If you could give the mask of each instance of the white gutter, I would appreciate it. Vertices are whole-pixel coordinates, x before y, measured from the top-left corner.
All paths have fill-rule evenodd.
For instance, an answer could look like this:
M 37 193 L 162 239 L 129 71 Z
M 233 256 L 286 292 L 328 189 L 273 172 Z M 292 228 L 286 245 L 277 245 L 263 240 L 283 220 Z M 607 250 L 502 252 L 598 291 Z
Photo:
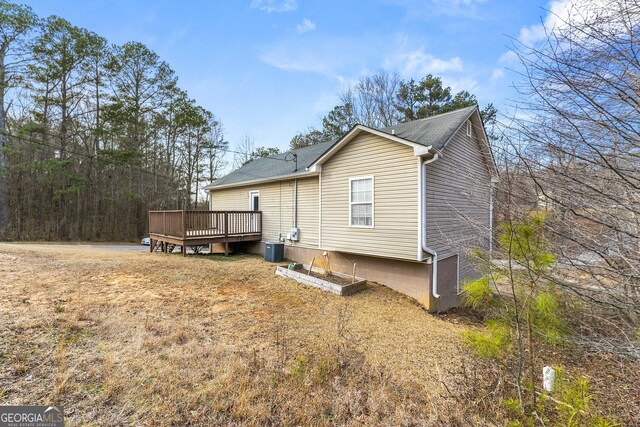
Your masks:
M 240 187 L 262 183 L 281 181 L 298 178 L 302 178 L 314 176 L 318 176 L 320 174 L 317 172 L 298 172 L 294 173 L 266 178 L 261 178 L 234 183 L 230 184 L 216 185 L 209 185 L 203 188 L 209 191 L 214 191 L 218 189 Z
M 430 254 L 431 255 L 432 273 L 431 283 L 432 285 L 432 293 L 435 299 L 439 298 L 437 279 L 437 270 L 438 256 L 436 251 L 427 246 L 427 218 L 426 205 L 427 201 L 426 188 L 426 165 L 438 159 L 438 153 L 435 153 L 433 157 L 422 162 L 422 178 L 420 181 L 421 191 L 423 203 L 421 223 L 422 221 L 422 250 Z

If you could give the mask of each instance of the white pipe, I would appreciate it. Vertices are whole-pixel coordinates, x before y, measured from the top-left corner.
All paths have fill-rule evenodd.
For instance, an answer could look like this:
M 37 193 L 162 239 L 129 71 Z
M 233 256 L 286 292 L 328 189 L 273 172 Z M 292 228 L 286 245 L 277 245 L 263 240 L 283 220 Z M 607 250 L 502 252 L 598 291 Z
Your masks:
M 320 171 L 319 175 L 319 179 L 318 186 L 319 184 L 318 214 L 318 248 L 321 249 L 322 247 L 322 171 Z
M 433 157 L 427 160 L 422 163 L 422 177 L 420 181 L 421 190 L 423 202 L 422 215 L 421 222 L 422 220 L 422 250 L 430 254 L 431 255 L 432 273 L 431 283 L 432 285 L 432 293 L 435 299 L 439 298 L 437 278 L 437 270 L 438 256 L 436 251 L 427 246 L 427 218 L 426 207 L 427 203 L 426 186 L 426 172 L 427 170 L 426 165 L 438 159 L 438 152 Z
M 295 191 L 294 200 L 294 227 L 297 228 L 298 214 L 298 181 L 296 178 L 294 181 L 295 188 L 294 193 Z
M 555 379 L 556 375 L 555 371 L 552 367 L 548 366 L 544 366 L 543 369 L 543 386 L 544 390 L 548 392 L 552 392 L 554 391 Z

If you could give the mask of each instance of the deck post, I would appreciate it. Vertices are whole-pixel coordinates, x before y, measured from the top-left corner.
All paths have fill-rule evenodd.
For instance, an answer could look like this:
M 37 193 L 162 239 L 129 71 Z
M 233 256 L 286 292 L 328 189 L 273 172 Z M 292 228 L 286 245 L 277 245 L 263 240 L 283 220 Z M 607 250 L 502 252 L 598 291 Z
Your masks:
M 186 239 L 187 235 L 187 228 L 186 215 L 186 211 L 184 210 L 182 210 L 182 235 L 183 239 Z
M 181 250 L 183 257 L 186 257 L 186 248 L 187 228 L 187 218 L 186 211 L 182 209 L 182 230 L 183 240 Z
M 150 253 L 153 253 L 153 249 L 154 241 L 153 239 L 150 239 Z

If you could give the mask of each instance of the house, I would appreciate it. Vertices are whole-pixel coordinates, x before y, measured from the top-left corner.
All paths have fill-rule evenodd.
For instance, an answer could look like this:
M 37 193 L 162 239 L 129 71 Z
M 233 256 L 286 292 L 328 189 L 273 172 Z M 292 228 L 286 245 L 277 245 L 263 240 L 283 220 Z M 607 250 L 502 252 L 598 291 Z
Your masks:
M 256 159 L 207 186 L 211 211 L 262 211 L 262 242 L 241 242 L 249 252 L 264 253 L 264 241 L 285 242 L 285 258 L 305 263 L 327 251 L 334 271 L 351 273 L 354 261 L 359 275 L 394 289 L 415 299 L 432 311 L 441 311 L 456 305 L 461 283 L 478 275 L 469 254 L 471 248 L 489 249 L 492 218 L 492 183 L 497 179 L 497 172 L 478 109 L 474 106 L 382 129 L 357 125 L 339 139 L 264 158 Z

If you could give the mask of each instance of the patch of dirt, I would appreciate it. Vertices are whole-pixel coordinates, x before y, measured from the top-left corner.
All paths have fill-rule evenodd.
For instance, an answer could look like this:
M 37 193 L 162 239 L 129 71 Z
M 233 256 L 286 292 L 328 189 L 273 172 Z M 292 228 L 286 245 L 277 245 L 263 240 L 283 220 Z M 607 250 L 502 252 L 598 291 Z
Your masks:
M 301 268 L 303 269 L 296 269 L 295 271 L 320 279 L 328 281 L 332 283 L 337 284 L 341 286 L 349 285 L 353 283 L 352 279 L 339 276 L 332 274 L 327 275 L 313 271 L 309 272 L 308 270 Z

